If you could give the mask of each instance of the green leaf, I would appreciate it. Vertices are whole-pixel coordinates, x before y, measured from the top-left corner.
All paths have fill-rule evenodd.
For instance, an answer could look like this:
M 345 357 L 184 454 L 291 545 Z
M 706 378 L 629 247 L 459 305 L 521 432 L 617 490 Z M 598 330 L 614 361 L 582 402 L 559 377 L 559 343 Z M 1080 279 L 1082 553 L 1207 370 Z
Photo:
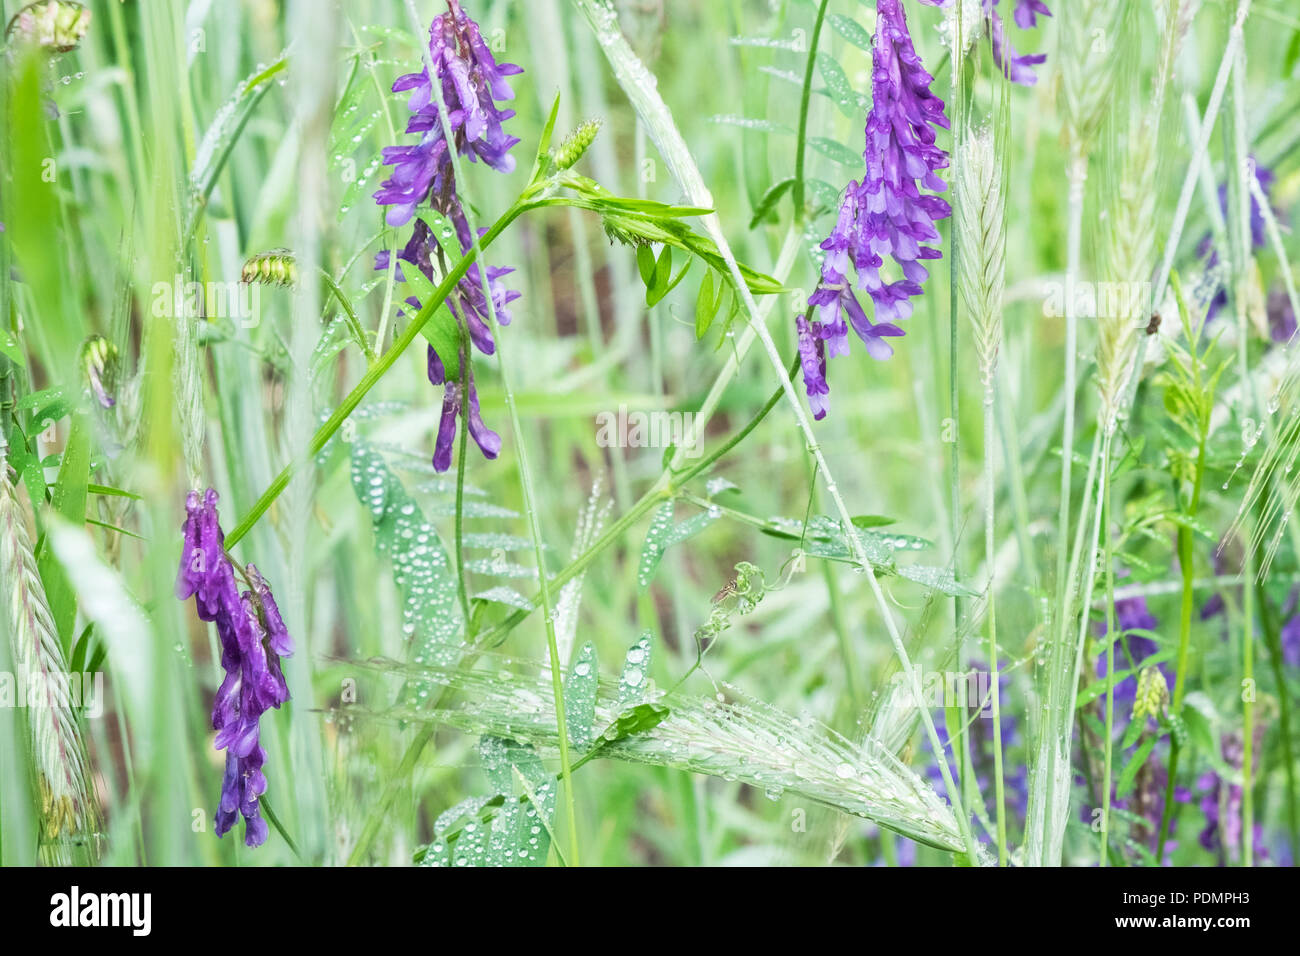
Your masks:
M 869 54 L 873 48 L 871 34 L 854 19 L 835 13 L 827 13 L 826 19 L 830 26 L 846 40 Z
M 11 334 L 9 330 L 0 324 L 0 353 L 15 363 L 21 365 L 24 361 L 23 350 L 17 338 Z
M 823 180 L 815 179 L 806 179 L 805 186 L 806 190 L 816 206 L 826 209 L 835 209 L 840 203 L 840 189 Z
M 653 306 L 667 294 L 672 276 L 672 259 L 671 246 L 665 245 L 660 253 L 652 271 L 651 281 L 647 285 L 646 300 L 647 306 Z
M 1116 787 L 1116 796 L 1120 799 L 1126 798 L 1132 791 L 1136 782 L 1136 776 L 1146 762 L 1159 738 L 1155 735 L 1146 737 L 1138 748 L 1125 764 L 1120 774 Z
M 458 380 L 460 375 L 460 331 L 455 319 L 444 301 L 425 323 L 421 331 L 424 337 L 434 349 L 442 363 L 447 380 Z M 412 292 L 422 305 L 435 295 L 436 287 L 419 269 L 407 264 L 403 272 Z
M 652 652 L 651 634 L 647 630 L 627 651 L 619 682 L 618 705 L 621 709 L 629 708 L 644 698 L 648 686 Z
M 896 519 L 880 515 L 859 515 L 851 517 L 851 522 L 856 528 L 863 529 L 867 529 L 891 525 L 896 523 Z
M 857 119 L 870 107 L 869 101 L 854 90 L 840 64 L 829 54 L 823 51 L 817 54 L 817 66 L 826 84 L 825 93 L 847 117 Z
M 1105 694 L 1108 688 L 1114 687 L 1133 674 L 1133 670 L 1116 670 L 1107 678 L 1091 683 L 1078 693 L 1076 704 L 1076 708 L 1082 708 L 1090 704 Z M 1140 727 L 1141 722 L 1137 722 Z
M 86 485 L 88 493 L 105 496 L 122 497 L 138 501 L 143 500 L 142 496 L 136 493 L 108 486 L 91 483 Z
M 713 273 L 710 269 L 705 274 L 697 294 L 695 320 L 695 332 L 697 340 L 702 340 L 710 328 L 717 313 L 718 301 L 714 294 L 714 284 Z
M 283 52 L 270 66 L 262 68 L 239 84 L 224 105 L 215 112 L 215 118 L 195 150 L 194 164 L 189 177 L 191 206 L 187 213 L 186 233 L 192 235 L 195 223 L 205 207 L 209 197 L 237 141 L 262 98 L 274 85 L 271 81 L 278 74 L 286 69 L 289 60 Z
M 647 290 L 650 290 L 653 286 L 657 263 L 652 249 L 647 245 L 639 245 L 636 251 L 636 259 L 641 279 Z
M 82 413 L 72 416 L 72 424 L 64 451 L 52 497 L 52 509 L 74 527 L 84 527 L 86 516 L 87 482 L 90 470 L 90 440 L 88 419 Z M 73 641 L 77 607 L 72 588 L 61 566 L 49 549 L 45 547 L 38 556 L 38 566 L 64 654 L 70 655 Z
M 657 286 L 654 293 L 647 296 L 647 306 L 654 306 L 681 283 L 691 268 L 694 259 L 688 258 L 685 264 L 675 277 L 671 277 L 667 283 L 661 289 L 658 285 L 659 279 L 658 271 L 656 275 Z
M 780 200 L 793 186 L 796 181 L 794 177 L 789 177 L 772 185 L 763 195 L 756 206 L 749 225 L 750 230 L 755 228 L 762 222 L 770 218 Z
M 461 802 L 439 816 L 434 825 L 435 840 L 415 859 L 424 866 L 501 866 L 516 867 L 544 865 L 549 853 L 556 798 L 555 780 L 546 771 L 534 748 L 527 744 L 494 736 L 485 736 L 480 740 L 479 753 L 489 784 L 497 791 L 491 797 L 472 798 Z
M 808 141 L 809 145 L 833 161 L 850 168 L 862 167 L 863 163 L 862 156 L 850 148 L 839 142 L 822 137 L 810 137 Z
M 557 120 L 560 103 L 560 94 L 557 92 L 541 135 L 538 142 L 538 147 L 532 174 L 529 181 L 536 181 L 538 175 L 548 166 L 550 144 L 552 140 L 555 127 Z
M 787 125 L 764 119 L 759 119 L 734 115 L 716 115 L 711 117 L 710 121 L 716 124 L 735 126 L 747 130 L 763 133 L 772 133 L 793 134 L 794 130 Z
M 653 729 L 663 722 L 670 714 L 670 708 L 659 703 L 647 702 L 631 707 L 621 713 L 618 717 L 600 736 L 601 745 L 615 743 L 637 734 L 646 732 Z
M 598 661 L 594 644 L 588 640 L 579 650 L 572 663 L 564 688 L 566 722 L 571 743 L 578 751 L 588 751 L 593 745 L 596 738 L 595 720 L 597 695 L 599 687 Z
M 462 614 L 457 596 L 457 580 L 441 540 L 380 453 L 359 437 L 352 444 L 351 470 L 353 487 L 358 499 L 369 509 L 378 553 L 391 559 L 394 582 L 402 596 L 403 630 L 412 635 L 410 650 L 412 660 L 450 664 L 460 659 Z M 424 688 L 408 685 L 403 691 L 404 699 Z
M 644 543 L 638 570 L 638 583 L 641 590 L 647 588 L 652 580 L 664 553 L 671 546 L 685 541 L 702 531 L 716 519 L 717 515 L 707 511 L 699 513 L 678 524 L 673 524 L 674 510 L 674 501 L 668 501 L 655 512 Z
M 901 565 L 896 568 L 896 572 L 899 576 L 950 596 L 969 597 L 977 597 L 979 593 L 957 582 L 951 568 L 916 565 Z

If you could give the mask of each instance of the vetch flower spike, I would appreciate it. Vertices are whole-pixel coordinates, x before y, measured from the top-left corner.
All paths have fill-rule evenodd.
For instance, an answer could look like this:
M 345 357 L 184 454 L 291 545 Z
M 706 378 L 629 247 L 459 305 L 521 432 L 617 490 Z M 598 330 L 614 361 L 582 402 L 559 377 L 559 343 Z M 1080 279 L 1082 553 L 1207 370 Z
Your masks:
M 464 13 L 457 0 L 448 0 L 448 12 L 435 18 L 430 29 L 429 54 L 457 153 L 504 173 L 512 172 L 516 163 L 508 151 L 520 140 L 505 133 L 503 124 L 515 113 L 496 104 L 515 96 L 505 77 L 523 72 L 518 65 L 498 63 L 483 40 L 477 24 Z M 463 255 L 473 247 L 474 239 L 457 192 L 453 165 L 427 65 L 422 71 L 401 77 L 393 84 L 393 92 L 412 91 L 407 105 L 413 114 L 405 132 L 422 134 L 420 144 L 384 148 L 383 161 L 395 170 L 374 195 L 377 204 L 391 207 L 385 220 L 392 226 L 405 225 L 423 203 L 450 221 L 447 238 L 453 233 Z M 490 329 L 492 313 L 502 327 L 511 323 L 509 306 L 520 294 L 507 289 L 498 281 L 514 269 L 486 266 L 486 288 L 478 263 L 471 264 L 446 306 L 479 352 L 489 356 L 496 350 Z M 433 461 L 436 471 L 449 469 L 457 414 L 465 417 L 468 429 L 487 458 L 496 458 L 501 439 L 482 423 L 470 367 L 464 397 L 458 376 L 446 376 L 442 358 L 429 347 L 429 381 L 444 386 L 443 408 Z M 434 261 L 443 257 L 442 247 L 425 219 L 420 218 L 398 259 L 419 269 L 431 281 L 436 281 Z M 391 255 L 385 250 L 376 256 L 375 269 L 389 269 Z M 405 302 L 417 310 L 422 303 L 411 296 Z M 458 359 L 469 363 L 472 356 L 462 349 Z M 400 265 L 395 272 L 398 281 L 406 281 Z
M 216 622 L 221 648 L 221 664 L 226 674 L 213 699 L 212 720 L 217 748 L 226 750 L 226 768 L 215 823 L 216 835 L 223 836 L 242 814 L 245 821 L 245 844 L 251 848 L 261 845 L 268 835 L 267 823 L 260 817 L 259 798 L 268 788 L 263 768 L 267 754 L 260 745 L 260 718 L 267 710 L 280 707 L 290 697 L 279 659 L 292 653 L 293 645 L 268 583 L 251 563 L 242 574 L 250 587 L 240 595 L 232 562 L 224 549 L 224 538 L 217 512 L 218 494 L 210 488 L 205 492 L 191 491 L 187 498 L 181 561 L 176 587 L 177 598 L 184 600 L 194 596 L 200 620 Z
M 936 172 L 948 166 L 948 156 L 935 142 L 935 127 L 949 128 L 943 101 L 930 91 L 931 79 L 914 48 L 900 0 L 879 0 L 873 60 L 873 102 L 866 122 L 865 177 L 847 186 L 835 227 L 821 246 L 825 253 L 819 285 L 807 302 L 818 309 L 818 322 L 799 320 L 800 352 L 804 364 L 805 386 L 817 419 L 826 415 L 828 389 L 823 374 L 808 375 L 810 368 L 817 372 L 816 351 L 809 338 L 814 334 L 824 341 L 826 353 L 831 357 L 848 354 L 848 328 L 850 324 L 873 358 L 884 361 L 894 352 L 885 339 L 905 334 L 895 323 L 912 315 L 911 297 L 920 295 L 928 272 L 920 260 L 941 258 L 939 250 L 922 244 L 940 239 L 934 223 L 951 215 L 951 207 L 940 197 L 920 192 L 922 188 L 937 192 L 947 188 Z M 854 293 L 855 287 L 872 297 L 877 323 L 870 320 Z M 902 276 L 892 281 L 882 274 L 888 255 Z M 851 268 L 857 274 L 854 286 L 847 277 Z

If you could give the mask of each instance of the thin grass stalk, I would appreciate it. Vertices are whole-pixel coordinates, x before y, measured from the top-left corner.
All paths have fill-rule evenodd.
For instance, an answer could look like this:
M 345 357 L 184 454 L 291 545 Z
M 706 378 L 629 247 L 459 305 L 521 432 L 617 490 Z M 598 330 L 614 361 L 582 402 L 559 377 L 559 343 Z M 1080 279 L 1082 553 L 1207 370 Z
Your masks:
M 1109 863 L 1109 816 L 1110 812 L 1113 768 L 1114 688 L 1112 681 L 1114 670 L 1114 644 L 1121 637 L 1116 632 L 1116 619 L 1114 597 L 1114 557 L 1112 525 L 1113 506 L 1112 483 L 1109 467 L 1112 435 L 1107 433 L 1103 447 L 1100 497 L 1102 501 L 1102 519 L 1104 526 L 1105 607 L 1106 629 L 1106 661 L 1104 679 L 1106 683 L 1103 755 L 1102 806 L 1099 866 L 1106 867 Z M 1085 601 L 1084 620 L 1088 618 Z
M 948 519 L 951 548 L 950 561 L 954 579 L 960 575 L 961 472 L 959 332 L 963 241 L 960 228 L 950 228 L 949 269 L 949 319 L 948 416 L 952 426 L 948 465 L 949 498 Z M 947 25 L 951 38 L 951 85 L 953 152 L 959 165 L 952 182 L 950 202 L 954 213 L 950 221 L 956 224 L 964 211 L 962 167 L 968 91 L 966 80 L 966 57 L 969 41 L 965 35 L 967 4 L 959 0 L 949 9 Z M 949 739 L 957 742 L 958 774 L 963 790 L 963 800 L 968 803 L 982 803 L 967 734 L 955 735 L 957 728 L 966 726 L 968 718 L 965 700 L 960 699 L 944 710 Z M 965 669 L 967 662 L 964 648 L 963 601 L 958 594 L 952 597 L 953 635 L 959 667 Z
M 1006 264 L 1005 207 L 1006 158 L 999 160 L 992 129 L 963 130 L 957 177 L 961 199 L 957 207 L 954 233 L 965 250 L 959 285 L 970 321 L 984 389 L 983 410 L 983 449 L 985 498 L 984 529 L 985 533 L 987 660 L 990 671 L 994 754 L 994 780 L 996 815 L 996 835 L 999 865 L 1006 865 L 1008 859 L 1005 790 L 1001 728 L 1000 672 L 996 630 L 996 547 L 995 484 L 996 430 L 994 422 L 998 357 L 1002 339 Z M 1008 102 L 1004 85 L 1001 116 L 1002 130 L 1006 130 Z
M 1249 323 L 1247 303 L 1249 295 L 1248 283 L 1255 281 L 1255 264 L 1252 254 L 1251 222 L 1252 184 L 1259 187 L 1247 143 L 1248 134 L 1245 96 L 1246 50 L 1243 42 L 1238 51 L 1238 68 L 1233 71 L 1232 149 L 1236 174 L 1231 183 L 1232 198 L 1235 202 L 1236 220 L 1232 259 L 1235 275 L 1231 297 L 1237 319 L 1239 372 L 1243 386 L 1251 380 L 1248 355 Z M 1253 867 L 1254 823 L 1254 694 L 1243 694 L 1242 810 L 1241 858 L 1245 867 Z M 1253 642 L 1255 625 L 1252 588 L 1248 586 L 1242 589 L 1242 623 L 1244 630 L 1242 646 L 1242 682 L 1253 681 Z M 1259 415 L 1262 411 L 1255 388 L 1243 388 L 1242 405 Z M 1247 549 L 1243 570 L 1244 579 L 1250 581 L 1255 575 L 1253 550 Z
M 813 89 L 813 81 L 820 35 L 830 0 L 821 0 L 818 6 L 814 24 L 809 42 L 800 100 L 799 117 L 796 136 L 794 181 L 792 191 L 796 222 L 802 223 L 805 217 L 805 180 L 806 138 L 808 120 Z
M 737 263 L 716 212 L 700 217 L 706 232 L 715 243 L 727 266 L 751 327 L 755 332 L 779 381 L 799 429 L 824 480 L 825 487 L 840 518 L 855 564 L 862 569 L 882 616 L 901 667 L 918 700 L 923 700 L 922 689 L 885 595 L 855 533 L 851 515 L 821 451 L 806 412 Z M 648 81 L 651 75 L 627 43 L 618 26 L 617 14 L 606 0 L 572 0 L 592 26 L 622 88 L 628 96 L 691 204 L 704 208 L 713 208 L 712 198 L 655 84 Z M 922 718 L 972 861 L 978 857 L 978 850 L 931 716 L 923 707 Z

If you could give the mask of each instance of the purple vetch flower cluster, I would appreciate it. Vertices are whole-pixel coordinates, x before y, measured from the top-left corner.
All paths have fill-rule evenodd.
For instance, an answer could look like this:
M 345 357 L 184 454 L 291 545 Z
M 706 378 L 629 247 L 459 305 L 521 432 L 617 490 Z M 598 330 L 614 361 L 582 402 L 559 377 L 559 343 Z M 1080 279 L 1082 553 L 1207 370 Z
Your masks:
M 1037 75 L 1032 68 L 1046 61 L 1046 54 L 1019 54 L 1012 45 L 1008 37 L 1003 19 L 996 8 L 1000 0 L 981 0 L 985 28 L 989 36 L 992 54 L 995 64 L 1002 69 L 1011 81 L 1024 86 L 1036 85 Z M 1039 16 L 1052 16 L 1051 11 L 1042 0 L 1017 0 L 1013 18 L 1017 26 L 1023 30 L 1036 28 Z M 930 6 L 948 7 L 952 0 L 920 0 Z
M 515 96 L 505 77 L 523 72 L 517 65 L 496 62 L 476 23 L 463 12 L 457 0 L 447 0 L 448 12 L 435 18 L 430 29 L 429 54 L 457 154 L 507 174 L 516 166 L 509 150 L 520 140 L 505 133 L 504 125 L 515 113 L 496 104 Z M 422 203 L 448 219 L 462 254 L 472 249 L 474 238 L 457 192 L 453 165 L 427 65 L 420 72 L 402 76 L 392 85 L 393 92 L 412 91 L 407 105 L 412 114 L 405 131 L 422 135 L 418 145 L 385 147 L 382 161 L 395 169 L 374 195 L 377 204 L 390 207 L 385 220 L 396 227 L 408 223 Z M 465 364 L 466 382 L 446 379 L 444 360 L 429 345 L 428 368 L 431 383 L 444 385 L 443 405 L 433 464 L 438 472 L 450 468 L 457 416 L 464 417 L 472 437 L 488 459 L 498 456 L 501 439 L 481 422 L 468 350 L 461 349 L 457 359 Z M 486 267 L 486 295 L 483 272 L 473 263 L 445 304 L 478 351 L 489 356 L 496 350 L 489 323 L 493 312 L 502 326 L 510 324 L 509 304 L 520 296 L 517 291 L 506 290 L 499 280 L 515 270 L 504 267 Z M 419 269 L 430 281 L 436 281 L 435 258 L 441 255 L 439 240 L 424 220 L 419 218 L 398 259 Z M 390 253 L 386 250 L 376 256 L 375 269 L 389 269 Z M 412 296 L 405 302 L 418 311 L 422 303 Z M 406 281 L 399 265 L 396 277 Z
M 449 12 L 436 17 L 430 27 L 429 60 L 437 74 L 441 95 L 459 155 L 482 161 L 502 173 L 513 172 L 515 161 L 508 151 L 520 140 L 505 133 L 503 123 L 515 115 L 513 110 L 499 108 L 494 101 L 513 99 L 513 92 L 505 77 L 523 72 L 516 64 L 497 64 L 476 23 L 461 10 L 458 0 L 448 0 Z M 392 92 L 412 91 L 407 107 L 413 113 L 405 132 L 423 134 L 417 145 L 388 147 L 383 150 L 384 165 L 394 165 L 394 172 L 374 196 L 379 204 L 392 206 L 385 217 L 389 225 L 402 226 L 410 220 L 416 208 L 430 198 L 434 207 L 446 213 L 451 204 L 459 205 L 449 153 L 427 66 L 416 73 L 403 75 L 394 82 Z
M 940 239 L 934 223 L 952 214 L 947 201 L 919 190 L 943 191 L 947 188 L 936 172 L 948 165 L 948 155 L 935 144 L 935 127 L 949 128 L 943 102 L 929 90 L 933 79 L 924 68 L 912 42 L 900 0 L 879 0 L 873 60 L 873 103 L 866 122 L 865 176 L 847 186 L 835 227 L 821 247 L 825 252 L 819 285 L 807 302 L 818 309 L 816 321 L 802 315 L 796 321 L 805 388 L 816 419 L 827 414 L 829 389 L 825 376 L 825 358 L 849 354 L 848 328 L 850 324 L 873 358 L 883 361 L 893 354 L 885 339 L 905 334 L 895 323 L 912 315 L 911 297 L 919 296 L 928 273 L 921 260 L 941 258 L 939 250 L 922 244 Z M 870 321 L 855 293 L 855 287 L 872 297 L 877 322 Z M 888 255 L 902 276 L 890 282 L 881 273 Z M 856 283 L 849 280 L 850 269 L 856 273 Z
M 260 817 L 259 798 L 268 788 L 263 770 L 266 754 L 260 743 L 260 718 L 268 709 L 279 708 L 290 696 L 280 666 L 280 658 L 291 655 L 294 646 L 267 582 L 251 563 L 242 574 L 249 587 L 240 594 L 234 567 L 224 548 L 224 534 L 219 523 L 216 492 L 210 488 L 205 492 L 191 491 L 187 497 L 180 568 L 176 584 L 176 597 L 185 601 L 193 595 L 200 620 L 215 622 L 221 645 L 221 664 L 226 673 L 213 701 L 212 718 L 216 748 L 226 750 L 226 769 L 214 827 L 218 836 L 224 835 L 242 814 L 245 821 L 245 844 L 252 848 L 261 845 L 267 837 L 267 823 Z

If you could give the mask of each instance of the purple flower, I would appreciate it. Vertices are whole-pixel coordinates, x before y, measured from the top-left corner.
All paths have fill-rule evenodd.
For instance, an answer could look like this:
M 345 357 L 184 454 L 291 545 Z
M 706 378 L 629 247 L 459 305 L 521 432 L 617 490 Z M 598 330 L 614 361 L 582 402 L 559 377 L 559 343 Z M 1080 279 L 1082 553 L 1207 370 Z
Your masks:
M 1037 26 L 1037 18 L 1039 15 L 1051 17 L 1052 13 L 1041 0 L 1018 0 L 1014 16 L 1017 26 L 1023 29 L 1031 29 Z
M 257 799 L 266 791 L 267 784 L 263 769 L 266 754 L 260 745 L 260 718 L 268 709 L 280 707 L 290 696 L 278 660 L 293 653 L 293 645 L 268 584 L 251 563 L 243 574 L 250 587 L 240 595 L 233 565 L 224 549 L 224 534 L 219 524 L 216 492 L 210 489 L 202 494 L 192 490 L 187 498 L 181 561 L 176 588 L 177 597 L 183 601 L 194 595 L 200 620 L 216 622 L 225 676 L 214 697 L 212 716 L 216 747 L 227 751 L 226 769 L 214 827 L 219 837 L 227 833 L 241 814 L 245 821 L 245 844 L 253 848 L 265 842 L 268 827 L 261 818 Z
M 431 383 L 444 385 L 443 404 L 433 460 L 435 471 L 444 472 L 451 466 L 452 447 L 456 433 L 456 419 L 458 415 L 465 418 L 470 434 L 486 458 L 495 459 L 500 452 L 501 442 L 499 435 L 486 427 L 481 417 L 471 364 L 465 364 L 466 380 L 463 388 L 460 379 L 448 379 L 435 350 L 430 346 L 428 350 L 428 373 Z M 467 357 L 462 353 L 461 360 L 468 363 Z
M 1007 37 L 1003 19 L 996 9 L 999 0 L 982 0 L 985 27 L 990 37 L 990 44 L 995 64 L 1002 69 L 1011 81 L 1024 86 L 1036 85 L 1037 76 L 1031 68 L 1046 61 L 1046 54 L 1025 55 L 1017 53 Z M 1037 16 L 1052 16 L 1050 9 L 1040 0 L 1017 0 L 1013 18 L 1020 29 L 1029 29 L 1037 27 Z M 952 0 L 920 0 L 930 6 L 948 7 Z
M 431 25 L 429 52 L 457 152 L 507 174 L 515 168 L 509 150 L 520 140 L 505 133 L 503 123 L 515 113 L 496 104 L 514 97 L 505 77 L 523 72 L 517 65 L 497 63 L 482 38 L 478 26 L 461 10 L 458 0 L 448 0 L 449 12 L 436 17 Z M 428 69 L 398 78 L 393 87 L 394 93 L 410 89 L 408 133 L 422 134 L 418 145 L 390 147 L 383 151 L 384 164 L 394 166 L 393 174 L 373 196 L 378 204 L 391 206 L 386 219 L 390 225 L 405 225 L 423 202 L 450 220 L 461 254 L 469 252 L 475 241 L 456 190 L 455 175 Z M 484 289 L 484 274 L 476 263 L 470 266 L 445 304 L 478 351 L 489 356 L 496 350 L 491 331 L 492 313 L 503 327 L 511 322 L 509 306 L 521 294 L 506 289 L 499 280 L 515 270 L 505 267 L 486 267 L 487 293 Z M 471 368 L 467 368 L 466 396 L 458 379 L 446 380 L 443 363 L 431 346 L 429 353 L 430 382 L 444 385 L 443 409 L 433 462 L 439 472 L 449 468 L 457 414 L 465 418 L 471 435 L 487 458 L 497 457 L 501 439 L 482 423 Z M 435 269 L 434 258 L 444 258 L 439 242 L 424 219 L 418 219 L 398 259 L 419 269 L 431 282 L 445 269 Z M 375 269 L 388 269 L 391 257 L 386 250 L 376 256 Z M 405 303 L 418 310 L 422 303 L 410 296 Z M 461 351 L 459 360 L 470 363 L 472 356 Z M 398 266 L 396 277 L 405 282 L 405 274 Z
M 435 70 L 457 152 L 473 161 L 479 158 L 497 171 L 510 173 L 516 164 L 508 152 L 519 140 L 504 133 L 503 123 L 514 116 L 514 111 L 497 107 L 496 100 L 511 100 L 515 96 L 505 77 L 523 72 L 516 64 L 497 64 L 476 23 L 461 10 L 458 0 L 448 0 L 449 12 L 435 18 L 430 28 L 429 59 Z M 423 134 L 418 145 L 386 147 L 383 151 L 384 164 L 395 166 L 392 177 L 384 182 L 374 198 L 381 205 L 393 205 L 387 216 L 388 225 L 399 226 L 409 221 L 418 205 L 430 198 L 434 207 L 446 212 L 448 203 L 455 201 L 455 184 L 437 103 L 432 100 L 432 89 L 427 66 L 419 72 L 399 77 L 392 87 L 394 92 L 412 90 L 407 106 L 413 114 L 405 132 Z
M 796 317 L 796 327 L 798 335 L 798 345 L 804 384 L 815 419 L 819 420 L 826 416 L 829 406 L 829 389 L 825 379 L 826 367 L 826 358 L 820 323 L 814 321 L 809 323 L 803 315 Z
M 920 295 L 928 273 L 921 260 L 941 258 L 939 250 L 922 244 L 940 239 L 934 223 L 952 214 L 948 203 L 938 196 L 921 194 L 920 188 L 939 192 L 947 188 L 936 172 L 948 165 L 948 155 L 935 144 L 935 127 L 949 127 L 942 100 L 929 91 L 932 78 L 925 70 L 911 40 L 900 0 L 880 0 L 877 7 L 877 28 L 873 56 L 873 103 L 866 120 L 865 177 L 848 185 L 833 232 L 820 246 L 826 253 L 817 290 L 809 298 L 809 305 L 818 307 L 818 321 L 800 329 L 800 352 L 804 359 L 806 389 L 819 419 L 825 414 L 827 389 L 824 374 L 808 377 L 809 356 L 820 355 L 806 338 L 815 327 L 829 357 L 847 354 L 850 324 L 873 358 L 886 360 L 893 350 L 883 339 L 905 334 L 894 322 L 910 317 L 913 297 Z M 853 289 L 869 294 L 879 323 L 870 322 Z M 888 255 L 902 277 L 890 281 L 880 273 Z M 849 270 L 856 274 L 856 282 L 850 285 Z
M 1038 77 L 1031 67 L 1045 63 L 1047 54 L 1021 54 L 1016 51 L 1006 34 L 1005 27 L 1001 17 L 990 3 L 986 0 L 986 24 L 989 31 L 991 48 L 995 64 L 1003 71 L 1012 82 L 1025 86 L 1035 85 Z M 1017 23 L 1021 14 L 1017 10 Z

